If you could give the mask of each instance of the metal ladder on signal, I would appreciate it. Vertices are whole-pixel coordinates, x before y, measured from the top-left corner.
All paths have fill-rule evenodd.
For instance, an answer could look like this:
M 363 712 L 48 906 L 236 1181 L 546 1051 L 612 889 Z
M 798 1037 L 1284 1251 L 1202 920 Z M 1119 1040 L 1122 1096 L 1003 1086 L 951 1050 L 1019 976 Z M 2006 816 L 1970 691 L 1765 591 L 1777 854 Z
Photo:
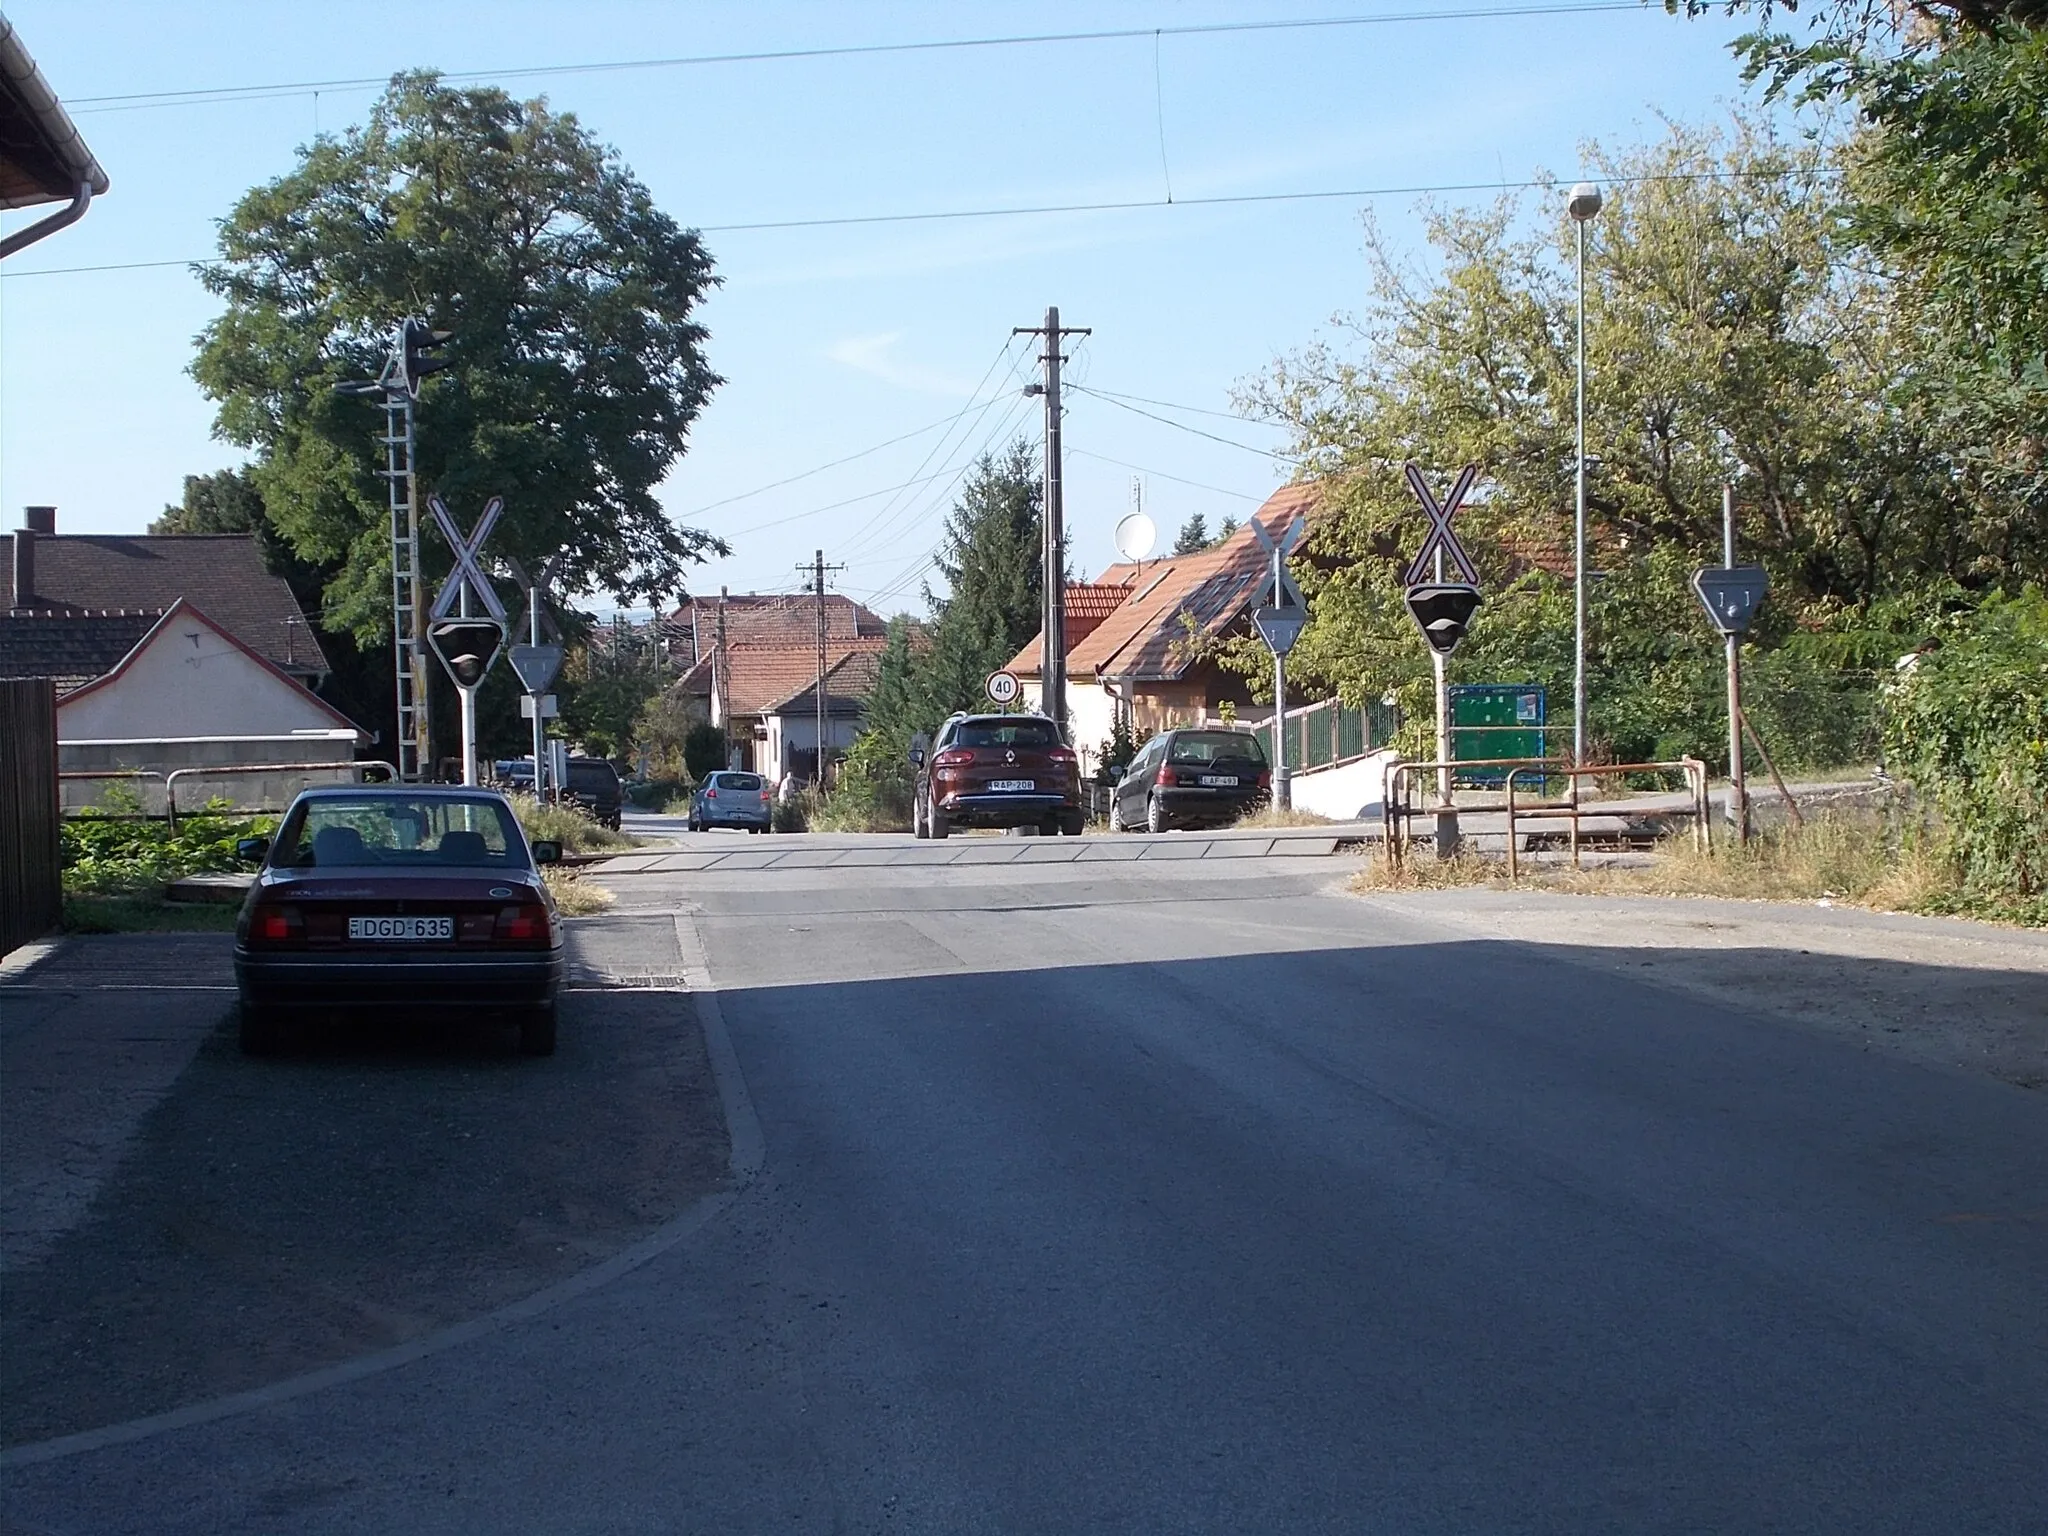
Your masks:
M 417 506 L 414 497 L 413 460 L 414 446 L 412 400 L 404 390 L 392 389 L 385 394 L 387 467 L 383 472 L 389 491 L 394 634 L 393 639 L 397 736 L 393 758 L 402 781 L 420 780 L 427 720 L 424 663 L 420 630 L 421 603 Z

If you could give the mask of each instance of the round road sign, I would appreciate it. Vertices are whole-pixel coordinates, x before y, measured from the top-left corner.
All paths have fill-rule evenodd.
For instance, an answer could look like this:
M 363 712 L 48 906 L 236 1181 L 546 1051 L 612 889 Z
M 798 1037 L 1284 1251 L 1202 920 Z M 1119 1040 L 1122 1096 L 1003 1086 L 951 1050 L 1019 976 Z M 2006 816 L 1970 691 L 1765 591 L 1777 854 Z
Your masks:
M 1014 674 L 1005 670 L 998 670 L 990 673 L 985 682 L 986 695 L 997 704 L 1006 706 L 1016 701 L 1021 692 L 1021 684 Z

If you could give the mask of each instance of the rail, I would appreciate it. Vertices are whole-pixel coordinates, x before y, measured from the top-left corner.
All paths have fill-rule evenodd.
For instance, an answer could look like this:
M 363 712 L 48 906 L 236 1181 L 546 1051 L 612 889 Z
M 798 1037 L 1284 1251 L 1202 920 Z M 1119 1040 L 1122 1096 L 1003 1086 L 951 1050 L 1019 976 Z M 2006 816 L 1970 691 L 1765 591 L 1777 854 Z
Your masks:
M 1570 821 L 1570 852 L 1575 869 L 1580 863 L 1581 819 L 1587 813 L 1577 791 L 1580 779 L 1651 773 L 1684 774 L 1697 846 L 1703 851 L 1711 846 L 1707 767 L 1700 759 L 1686 757 L 1675 761 L 1574 766 L 1564 759 L 1523 758 L 1405 761 L 1390 764 L 1382 803 L 1383 841 L 1390 862 L 1398 866 L 1405 857 L 1410 823 L 1415 813 L 1408 800 L 1413 776 L 1459 767 L 1496 767 L 1506 769 L 1507 861 L 1511 881 L 1519 878 L 1518 821 L 1529 813 L 1562 815 Z M 1531 804 L 1517 801 L 1517 779 L 1525 773 L 1540 779 L 1563 778 L 1570 781 L 1570 798 Z

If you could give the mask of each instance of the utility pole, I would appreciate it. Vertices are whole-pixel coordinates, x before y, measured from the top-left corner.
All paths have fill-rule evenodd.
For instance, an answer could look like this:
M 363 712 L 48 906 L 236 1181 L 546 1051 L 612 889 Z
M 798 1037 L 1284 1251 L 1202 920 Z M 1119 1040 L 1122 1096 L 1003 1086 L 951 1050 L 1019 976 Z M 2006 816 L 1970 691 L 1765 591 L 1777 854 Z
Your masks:
M 727 650 L 727 602 L 730 589 L 722 584 L 717 608 L 716 641 L 713 674 L 713 691 L 715 722 L 727 738 L 727 767 L 733 767 L 733 746 L 730 740 L 729 683 L 729 662 Z
M 826 677 L 828 666 L 828 618 L 825 600 L 827 573 L 845 570 L 844 564 L 827 566 L 819 548 L 811 565 L 797 568 L 811 575 L 816 604 L 817 634 L 817 677 L 814 692 L 817 750 L 815 784 L 822 793 L 825 786 L 827 712 Z
M 1064 336 L 1092 334 L 1089 328 L 1061 328 L 1057 306 L 1048 307 L 1042 327 L 1013 327 L 1013 334 L 1031 334 L 1043 337 L 1044 382 L 1029 392 L 1043 393 L 1045 404 L 1043 551 L 1043 613 L 1041 637 L 1041 708 L 1065 736 L 1066 720 L 1064 640 L 1063 453 L 1060 371 L 1064 358 L 1060 349 Z
M 1731 802 L 1730 808 L 1739 845 L 1747 845 L 1751 835 L 1751 816 L 1746 784 L 1742 733 L 1740 633 L 1730 632 L 1724 635 L 1726 653 L 1726 683 L 1728 704 Z M 1734 486 L 1725 481 L 1722 490 L 1724 568 L 1735 567 Z

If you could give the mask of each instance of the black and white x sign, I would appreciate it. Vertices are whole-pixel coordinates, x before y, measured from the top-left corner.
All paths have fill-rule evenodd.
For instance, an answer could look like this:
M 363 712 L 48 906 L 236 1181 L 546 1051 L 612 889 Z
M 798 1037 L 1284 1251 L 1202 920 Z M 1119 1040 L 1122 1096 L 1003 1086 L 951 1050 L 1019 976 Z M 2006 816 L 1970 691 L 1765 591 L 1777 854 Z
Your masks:
M 490 616 L 502 626 L 508 622 L 506 611 L 476 558 L 505 505 L 502 497 L 493 497 L 486 505 L 473 533 L 465 539 L 439 495 L 429 495 L 429 509 L 454 553 L 456 564 L 437 593 L 431 616 L 435 620 L 446 618 L 458 609 L 463 588 L 468 587 Z
M 1431 580 L 1433 555 L 1440 547 L 1448 561 L 1455 565 L 1466 582 L 1476 585 L 1479 580 L 1476 570 L 1451 528 L 1451 523 L 1476 478 L 1477 464 L 1469 464 L 1461 471 L 1447 500 L 1439 506 L 1418 464 L 1410 460 L 1405 466 L 1406 481 L 1433 525 L 1420 551 L 1405 573 L 1404 585 L 1411 586 Z

